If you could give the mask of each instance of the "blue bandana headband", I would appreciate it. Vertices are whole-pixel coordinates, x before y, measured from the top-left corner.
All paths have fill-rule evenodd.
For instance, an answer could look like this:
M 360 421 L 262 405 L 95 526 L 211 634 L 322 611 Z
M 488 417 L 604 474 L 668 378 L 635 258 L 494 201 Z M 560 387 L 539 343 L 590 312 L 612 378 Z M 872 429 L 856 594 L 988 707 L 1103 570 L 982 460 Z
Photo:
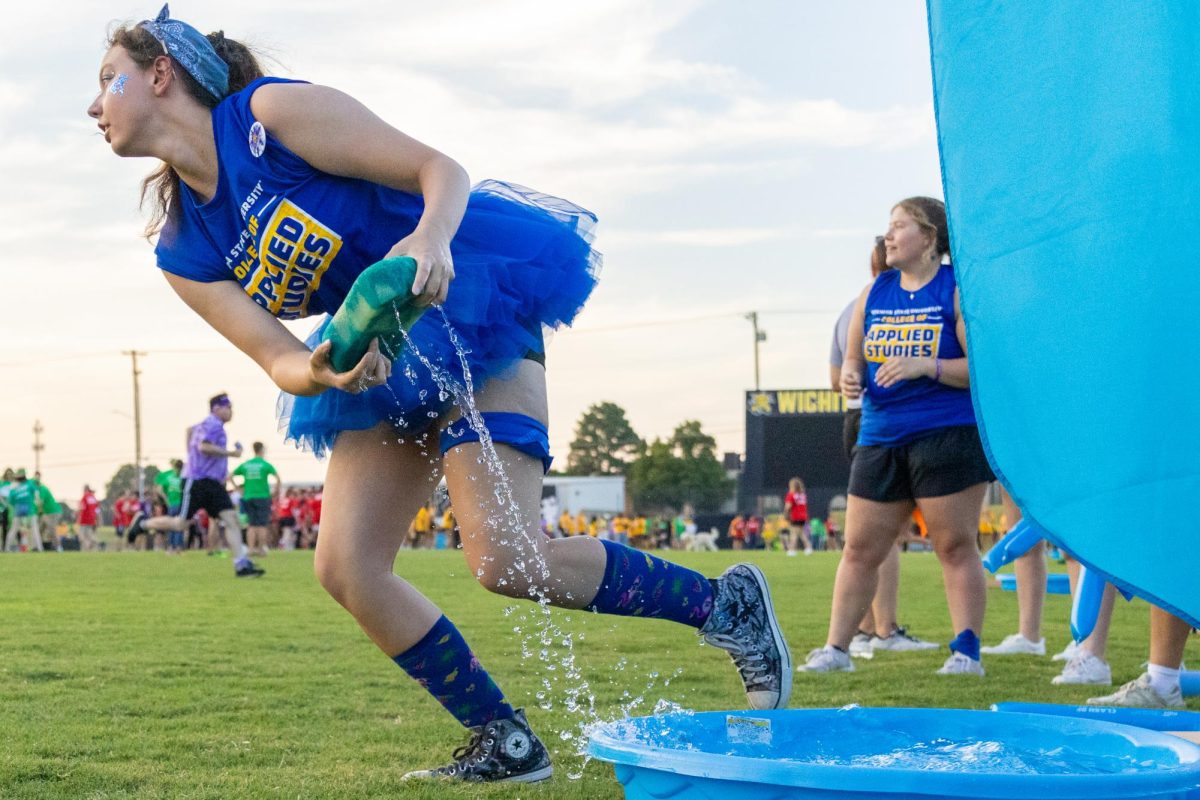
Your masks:
M 160 42 L 167 53 L 173 58 L 207 91 L 219 101 L 228 94 L 228 66 L 218 54 L 206 36 L 187 23 L 170 18 L 169 5 L 165 3 L 155 20 L 145 20 L 138 24 Z

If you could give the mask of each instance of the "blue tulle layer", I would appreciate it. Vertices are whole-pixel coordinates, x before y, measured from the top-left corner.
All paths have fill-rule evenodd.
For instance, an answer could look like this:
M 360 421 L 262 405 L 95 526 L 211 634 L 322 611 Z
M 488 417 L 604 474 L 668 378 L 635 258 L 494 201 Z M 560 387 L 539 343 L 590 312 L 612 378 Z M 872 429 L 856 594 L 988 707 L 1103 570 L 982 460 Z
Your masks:
M 441 312 L 432 308 L 411 328 L 410 337 L 422 357 L 459 386 L 465 383 L 459 354 L 451 340 L 451 328 L 464 349 L 476 392 L 490 378 L 531 353 L 543 353 L 542 326 L 553 329 L 572 322 L 596 284 L 602 257 L 591 246 L 596 216 L 567 201 L 510 184 L 487 180 L 472 189 L 464 218 L 451 246 L 456 274 Z M 403 435 L 421 433 L 450 408 L 452 401 L 410 347 L 393 355 L 393 372 L 388 384 L 356 395 L 332 389 L 313 397 L 280 396 L 277 410 L 280 427 L 288 440 L 321 456 L 331 448 L 340 430 L 368 430 L 386 419 Z M 317 345 L 328 318 L 308 338 L 309 347 Z

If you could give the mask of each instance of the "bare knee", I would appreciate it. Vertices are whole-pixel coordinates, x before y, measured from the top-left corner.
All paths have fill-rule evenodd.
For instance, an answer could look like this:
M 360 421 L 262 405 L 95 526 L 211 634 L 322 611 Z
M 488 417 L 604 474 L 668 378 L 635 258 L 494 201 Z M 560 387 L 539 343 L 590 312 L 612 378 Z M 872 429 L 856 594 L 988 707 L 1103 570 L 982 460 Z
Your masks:
M 973 538 L 968 536 L 953 537 L 949 536 L 936 537 L 934 547 L 936 555 L 943 564 L 960 565 L 981 560 L 978 548 Z
M 352 565 L 353 561 L 337 550 L 329 549 L 322 550 L 319 546 L 314 557 L 314 572 L 321 585 L 333 599 L 353 613 L 354 605 L 355 588 L 362 585 L 363 576 L 357 574 Z
M 857 538 L 847 540 L 844 546 L 842 557 L 843 561 L 850 562 L 853 566 L 870 569 L 875 569 L 881 566 L 889 550 L 880 548 L 877 543 L 862 540 Z

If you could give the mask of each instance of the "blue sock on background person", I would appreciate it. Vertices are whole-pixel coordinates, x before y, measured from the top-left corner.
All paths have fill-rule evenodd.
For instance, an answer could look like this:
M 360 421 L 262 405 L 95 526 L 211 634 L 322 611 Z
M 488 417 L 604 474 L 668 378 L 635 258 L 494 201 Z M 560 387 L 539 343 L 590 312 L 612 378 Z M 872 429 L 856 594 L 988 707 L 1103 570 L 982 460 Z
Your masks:
M 700 629 L 711 614 L 714 592 L 711 580 L 695 571 L 616 542 L 600 540 L 606 551 L 606 563 L 603 580 L 595 597 L 585 608 L 598 613 L 666 619 Z
M 476 658 L 455 626 L 443 614 L 425 636 L 409 649 L 393 658 L 394 662 L 419 683 L 450 713 L 467 728 L 479 727 L 498 719 L 508 719 L 514 716 L 513 708 L 504 699 L 502 692 Z
M 949 649 L 953 652 L 958 652 L 976 661 L 980 661 L 980 640 L 972 629 L 965 629 L 956 636 L 949 644 Z

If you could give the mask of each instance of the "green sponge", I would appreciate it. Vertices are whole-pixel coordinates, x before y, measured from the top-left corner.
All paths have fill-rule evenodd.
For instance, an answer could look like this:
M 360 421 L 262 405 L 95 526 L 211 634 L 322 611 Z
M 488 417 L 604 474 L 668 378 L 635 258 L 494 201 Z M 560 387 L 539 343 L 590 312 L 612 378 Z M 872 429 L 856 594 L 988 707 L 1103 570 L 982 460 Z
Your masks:
M 389 352 L 397 353 L 402 345 L 401 329 L 408 331 L 417 321 L 426 309 L 415 304 L 416 297 L 411 292 L 417 270 L 417 263 L 413 258 L 402 256 L 382 260 L 366 268 L 354 282 L 346 298 L 324 331 L 322 340 L 332 342 L 331 361 L 335 371 L 341 373 L 353 369 L 368 349 L 372 340 L 378 337 Z

